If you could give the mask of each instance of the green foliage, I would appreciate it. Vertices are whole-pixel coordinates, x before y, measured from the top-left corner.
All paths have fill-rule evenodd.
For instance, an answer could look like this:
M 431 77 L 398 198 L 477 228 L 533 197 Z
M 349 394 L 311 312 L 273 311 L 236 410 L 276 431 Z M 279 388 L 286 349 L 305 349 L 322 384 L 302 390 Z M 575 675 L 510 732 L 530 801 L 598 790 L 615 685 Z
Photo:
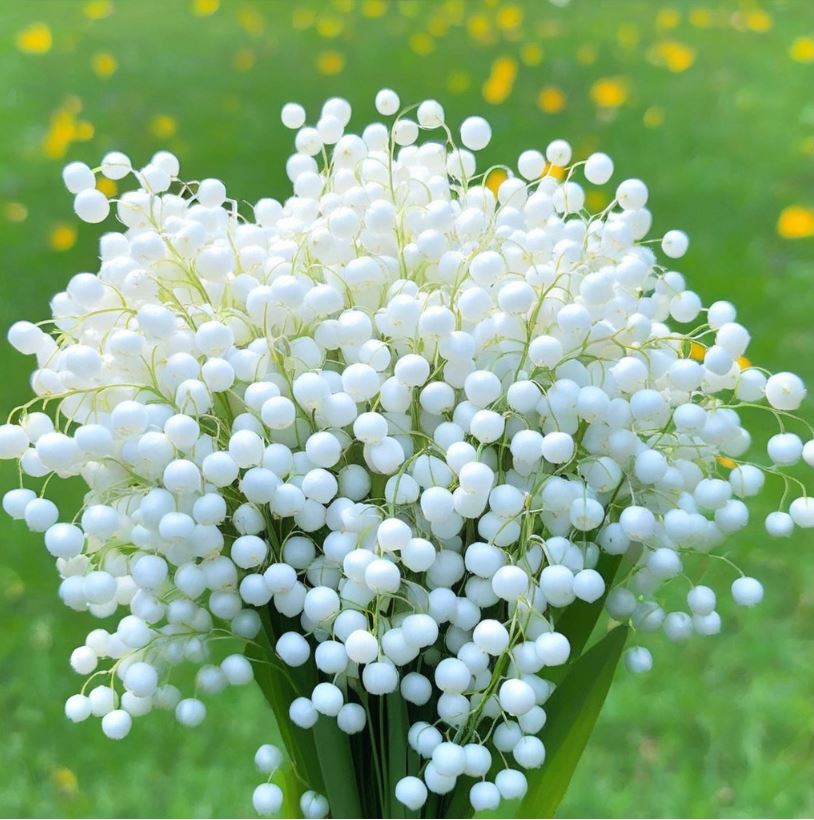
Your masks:
M 612 630 L 574 664 L 546 704 L 548 720 L 541 734 L 547 750 L 547 758 L 537 777 L 529 777 L 529 791 L 512 816 L 520 818 L 553 817 L 565 794 L 603 706 L 628 634 L 628 628 L 620 626 Z M 506 806 L 506 814 L 511 813 L 511 807 Z

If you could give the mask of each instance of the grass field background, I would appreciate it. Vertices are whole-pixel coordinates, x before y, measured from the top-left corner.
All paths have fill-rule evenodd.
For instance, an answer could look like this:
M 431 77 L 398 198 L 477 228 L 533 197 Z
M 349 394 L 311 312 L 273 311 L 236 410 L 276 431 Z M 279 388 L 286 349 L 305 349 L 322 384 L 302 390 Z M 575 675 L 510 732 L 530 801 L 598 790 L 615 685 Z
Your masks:
M 478 112 L 491 118 L 495 136 L 483 159 L 513 162 L 520 151 L 565 136 L 580 158 L 601 147 L 615 158 L 618 178 L 640 176 L 650 185 L 655 234 L 676 226 L 688 231 L 693 243 L 680 268 L 705 300 L 732 298 L 753 336 L 750 358 L 769 369 L 792 368 L 814 384 L 814 7 L 809 1 L 663 3 L 652 0 L 574 0 L 566 6 L 544 2 L 383 2 L 379 0 L 307 3 L 212 0 L 38 0 L 0 5 L 0 327 L 46 316 L 48 300 L 75 272 L 94 269 L 98 228 L 75 223 L 59 171 L 70 158 L 95 164 L 106 150 L 122 149 L 141 164 L 163 146 L 179 154 L 186 179 L 220 176 L 239 199 L 287 195 L 284 163 L 292 138 L 279 124 L 279 108 L 290 98 L 304 103 L 313 117 L 324 98 L 339 93 L 353 102 L 357 125 L 373 117 L 372 96 L 384 84 L 398 89 L 404 102 L 433 97 L 444 102 L 449 123 Z M 814 549 L 805 531 L 784 542 L 769 542 L 760 522 L 771 506 L 770 494 L 754 508 L 754 524 L 732 544 L 732 556 L 767 585 L 766 600 L 757 610 L 742 611 L 723 601 L 724 634 L 681 647 L 650 639 L 657 667 L 641 679 L 621 672 L 561 812 L 563 816 L 812 816 L 814 807 Z M 89 619 L 62 607 L 56 596 L 58 579 L 39 538 L 4 517 L 0 522 L 0 816 L 237 816 L 250 814 L 254 749 L 270 737 L 269 713 L 252 687 L 210 699 L 208 721 L 197 730 L 182 729 L 161 713 L 141 719 L 125 743 L 106 742 L 95 724 L 71 725 L 63 718 L 63 702 L 77 684 L 66 658 L 88 629 Z M 7 347 L 0 354 L 0 406 L 4 413 L 26 396 L 28 363 Z M 4 486 L 14 482 L 14 471 L 4 462 L 0 473 Z M 707 577 L 724 579 L 720 569 L 710 565 Z

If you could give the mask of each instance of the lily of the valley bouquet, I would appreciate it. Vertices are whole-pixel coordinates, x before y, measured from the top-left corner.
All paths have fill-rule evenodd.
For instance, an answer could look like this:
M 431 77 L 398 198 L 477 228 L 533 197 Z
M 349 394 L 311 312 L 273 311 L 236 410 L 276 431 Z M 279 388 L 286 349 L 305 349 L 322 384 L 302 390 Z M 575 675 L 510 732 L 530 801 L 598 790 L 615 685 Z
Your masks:
M 296 103 L 283 107 L 283 123 L 297 133 L 286 167 L 294 195 L 245 207 L 216 178 L 182 183 L 176 157 L 162 151 L 138 171 L 123 153 L 107 153 L 98 169 L 73 161 L 63 172 L 79 218 L 96 224 L 108 219 L 111 203 L 96 187 L 97 176 L 136 182 L 113 206 L 122 230 L 101 236 L 98 273 L 77 273 L 52 301 L 52 320 L 12 325 L 9 342 L 37 362 L 30 381 L 36 398 L 14 410 L 0 430 L 0 457 L 19 460 L 20 484 L 2 499 L 6 512 L 40 534 L 56 562 L 63 604 L 98 620 L 69 660 L 83 681 L 64 707 L 69 720 L 99 719 L 105 736 L 122 740 L 142 714 L 161 708 L 191 728 L 205 720 L 207 699 L 256 680 L 273 711 L 252 717 L 269 740 L 257 752 L 256 811 L 311 817 L 464 817 L 495 810 L 502 816 L 551 816 L 566 788 L 622 656 L 633 673 L 650 669 L 653 632 L 675 642 L 720 631 L 715 590 L 696 582 L 700 568 L 719 558 L 731 569 L 734 602 L 751 607 L 763 598 L 761 583 L 741 572 L 723 551 L 749 518 L 745 500 L 761 491 L 765 478 L 802 459 L 814 465 L 814 442 L 793 416 L 806 392 L 791 373 L 768 374 L 743 359 L 750 338 L 728 301 L 705 307 L 673 265 L 689 244 L 680 230 L 649 241 L 648 189 L 639 179 L 624 179 L 600 214 L 587 212 L 584 185 L 604 185 L 614 175 L 612 159 L 599 152 L 577 162 L 563 139 L 521 154 L 516 167 L 477 173 L 475 154 L 491 140 L 487 121 L 472 116 L 453 132 L 435 100 L 401 111 L 397 94 L 385 89 L 375 99 L 383 121 L 346 134 L 352 109 L 344 99 L 329 99 L 313 127 Z M 786 493 L 764 524 L 774 537 L 814 524 L 814 500 L 786 476 Z M 752 463 L 739 408 L 761 406 L 777 421 L 765 468 Z M 88 487 L 80 512 L 62 512 L 46 497 L 53 478 L 81 477 Z M 683 605 L 666 613 L 667 588 Z

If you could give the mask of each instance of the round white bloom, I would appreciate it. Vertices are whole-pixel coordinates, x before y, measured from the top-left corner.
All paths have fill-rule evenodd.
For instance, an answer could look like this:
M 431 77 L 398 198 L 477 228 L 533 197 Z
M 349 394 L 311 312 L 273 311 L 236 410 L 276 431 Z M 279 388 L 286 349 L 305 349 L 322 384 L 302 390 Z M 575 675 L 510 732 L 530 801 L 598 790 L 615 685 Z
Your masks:
M 770 376 L 765 387 L 765 395 L 770 405 L 777 410 L 792 411 L 798 409 L 806 394 L 806 390 L 800 378 L 793 373 L 783 372 Z

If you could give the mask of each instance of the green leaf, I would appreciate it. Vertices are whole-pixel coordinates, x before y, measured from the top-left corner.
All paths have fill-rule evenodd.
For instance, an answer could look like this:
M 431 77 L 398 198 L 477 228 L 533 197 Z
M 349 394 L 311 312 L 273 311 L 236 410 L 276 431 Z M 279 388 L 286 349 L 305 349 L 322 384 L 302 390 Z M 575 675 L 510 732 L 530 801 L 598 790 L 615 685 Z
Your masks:
M 621 562 L 621 556 L 602 553 L 596 568 L 605 581 L 605 592 L 599 599 L 591 603 L 576 600 L 566 608 L 556 622 L 556 630 L 567 637 L 571 645 L 571 657 L 579 657 L 588 641 L 603 611 L 606 598 Z
M 288 715 L 289 706 L 293 699 L 305 692 L 310 692 L 318 681 L 314 669 L 308 666 L 292 669 L 283 666 L 277 659 L 271 645 L 271 639 L 275 633 L 267 613 L 260 612 L 265 627 L 252 644 L 247 645 L 246 654 L 253 664 L 257 681 L 274 714 L 281 739 L 289 758 L 293 770 L 284 790 L 288 801 L 289 793 L 296 798 L 295 817 L 299 814 L 298 799 L 303 790 L 312 789 L 329 798 L 332 816 L 336 818 L 362 816 L 349 737 L 341 731 L 334 721 L 321 718 L 311 731 L 294 726 Z
M 406 739 L 409 726 L 407 711 L 407 703 L 399 693 L 387 695 L 385 702 L 385 707 L 387 719 L 387 756 L 388 790 L 386 797 L 389 803 L 389 810 L 385 815 L 392 818 L 403 818 L 415 815 L 406 813 L 406 808 L 393 797 L 396 783 L 408 773 L 408 748 Z
M 475 817 L 551 818 L 562 800 L 603 706 L 628 634 L 627 626 L 618 626 L 610 632 L 574 663 L 546 704 L 548 720 L 540 735 L 546 746 L 547 758 L 538 774 L 529 778 L 529 791 L 522 801 L 506 801 L 493 813 L 478 813 Z
M 335 818 L 361 818 L 362 813 L 354 765 L 351 753 L 349 736 L 338 728 L 335 720 L 320 718 L 312 731 L 324 786 L 322 793 L 329 799 L 331 816 Z
M 265 640 L 265 634 L 261 633 L 257 639 L 258 643 L 248 644 L 245 649 L 246 656 L 252 662 L 256 681 L 272 711 L 277 734 L 287 756 L 286 762 L 273 779 L 283 789 L 284 799 L 282 815 L 288 817 L 299 816 L 299 798 L 302 792 L 311 788 L 324 793 L 324 788 L 316 761 L 316 751 L 310 733 L 300 732 L 305 737 L 295 738 L 292 724 L 288 716 L 288 705 L 291 699 L 291 685 L 283 670 L 272 664 L 272 656 L 262 644 Z
M 546 704 L 548 721 L 541 734 L 549 755 L 538 777 L 530 784 L 529 792 L 520 805 L 516 817 L 553 817 L 555 812 L 565 793 L 592 732 L 605 701 L 620 657 L 626 641 L 628 630 L 627 626 L 618 626 L 610 632 L 577 661 Z

